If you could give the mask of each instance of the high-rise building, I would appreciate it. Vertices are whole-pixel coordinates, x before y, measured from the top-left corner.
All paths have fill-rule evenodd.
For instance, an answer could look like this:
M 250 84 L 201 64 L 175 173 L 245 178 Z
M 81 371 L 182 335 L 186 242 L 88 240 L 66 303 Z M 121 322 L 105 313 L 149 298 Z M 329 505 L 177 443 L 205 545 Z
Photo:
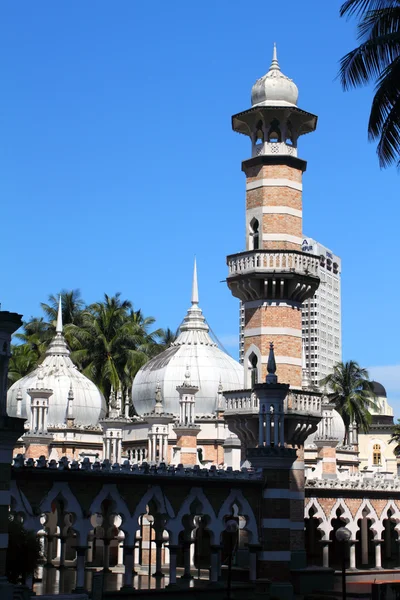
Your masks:
M 320 257 L 320 266 L 319 271 L 320 285 L 314 296 L 306 300 L 302 306 L 302 334 L 305 358 L 305 367 L 308 371 L 314 384 L 318 384 L 320 380 L 333 370 L 334 365 L 342 359 L 341 316 L 341 259 L 330 250 L 312 238 L 303 238 L 302 251 L 307 252 Z

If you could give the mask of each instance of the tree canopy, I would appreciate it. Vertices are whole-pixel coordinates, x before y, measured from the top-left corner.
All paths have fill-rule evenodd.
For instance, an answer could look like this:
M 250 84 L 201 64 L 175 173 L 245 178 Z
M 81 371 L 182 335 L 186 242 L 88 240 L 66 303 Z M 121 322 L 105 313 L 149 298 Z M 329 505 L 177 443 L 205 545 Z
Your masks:
M 395 162 L 400 168 L 400 0 L 348 0 L 341 6 L 340 16 L 355 17 L 359 20 L 357 25 L 359 45 L 342 58 L 339 75 L 342 85 L 345 90 L 362 86 L 371 83 L 375 83 L 375 93 L 372 103 L 368 126 L 368 136 L 371 141 L 378 141 L 377 150 L 380 167 L 387 167 Z
M 108 399 L 111 387 L 129 389 L 138 370 L 145 362 L 165 349 L 176 337 L 170 329 L 153 328 L 155 321 L 153 317 L 144 315 L 140 309 L 135 310 L 131 301 L 122 299 L 120 292 L 112 296 L 105 294 L 103 300 L 86 306 L 78 290 L 63 290 L 60 295 L 65 338 L 71 351 L 71 358 L 78 368 L 100 388 Z M 45 316 L 32 318 L 24 323 L 23 332 L 15 335 L 17 343 L 13 345 L 9 369 L 9 381 L 10 385 L 36 368 L 44 358 L 46 350 L 56 331 L 58 304 L 58 296 L 51 294 L 48 299 L 48 303 L 40 303 Z
M 369 379 L 367 370 L 359 366 L 357 362 L 353 361 L 344 362 L 340 362 L 335 365 L 333 372 L 329 374 L 321 380 L 320 385 L 327 387 L 329 400 L 334 403 L 336 409 L 342 418 L 345 426 L 345 436 L 343 442 L 344 444 L 349 443 L 349 430 L 354 421 L 362 432 L 368 432 L 371 421 L 370 408 L 376 408 L 373 384 Z

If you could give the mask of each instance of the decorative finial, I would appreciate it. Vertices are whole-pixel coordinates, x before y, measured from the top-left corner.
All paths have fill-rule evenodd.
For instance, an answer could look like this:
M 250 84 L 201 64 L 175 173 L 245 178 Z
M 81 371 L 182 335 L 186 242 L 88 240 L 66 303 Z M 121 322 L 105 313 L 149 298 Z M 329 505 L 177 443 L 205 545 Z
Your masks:
M 191 376 L 190 372 L 189 365 L 186 366 L 185 379 L 185 384 L 188 385 L 190 384 L 190 376 Z
M 221 375 L 219 379 L 218 392 L 220 394 L 222 394 L 223 390 L 223 384 L 222 386 Z
M 57 317 L 56 329 L 56 333 L 58 333 L 62 334 L 63 332 L 62 312 L 62 305 L 61 294 L 59 297 L 59 303 Z
M 274 353 L 274 345 L 271 341 L 270 345 L 270 349 L 268 359 L 267 368 L 268 374 L 266 378 L 266 382 L 269 383 L 277 383 L 278 379 L 275 373 L 276 373 L 276 363 Z
M 22 392 L 21 387 L 18 387 L 16 399 L 18 400 L 22 400 Z
M 276 43 L 274 43 L 273 50 L 273 55 L 271 64 L 270 69 L 271 70 L 275 69 L 280 70 L 280 67 L 278 62 L 277 55 Z
M 72 381 L 71 380 L 70 387 L 68 393 L 68 398 L 69 400 L 73 400 L 74 398 L 74 394 L 72 385 Z
M 197 272 L 197 266 L 196 259 L 195 257 L 194 262 L 193 278 L 192 287 L 192 296 L 191 301 L 192 305 L 197 305 L 199 301 L 198 289 Z
M 43 389 L 44 387 L 43 383 L 44 375 L 43 364 L 39 365 L 37 376 L 37 381 L 36 388 L 39 389 Z
M 161 387 L 160 383 L 158 380 L 156 387 L 155 397 L 156 403 L 157 404 L 162 402 Z

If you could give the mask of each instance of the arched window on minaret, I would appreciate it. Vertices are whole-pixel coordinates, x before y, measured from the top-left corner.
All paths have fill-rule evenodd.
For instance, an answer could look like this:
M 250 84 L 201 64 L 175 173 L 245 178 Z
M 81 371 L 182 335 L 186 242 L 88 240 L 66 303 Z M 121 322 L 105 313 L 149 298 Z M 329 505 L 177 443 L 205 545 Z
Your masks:
M 292 126 L 290 121 L 288 121 L 286 127 L 286 136 L 285 143 L 290 146 L 293 146 L 293 139 Z
M 259 221 L 255 218 L 253 218 L 250 223 L 250 248 L 251 250 L 255 250 L 259 249 L 260 245 L 259 244 Z
M 264 143 L 264 139 L 263 122 L 260 120 L 257 124 L 256 129 L 255 140 L 255 144 L 258 145 Z
M 251 387 L 252 389 L 257 382 L 258 384 L 258 358 L 255 354 L 251 354 L 249 357 L 249 367 L 251 375 Z
M 277 142 L 281 142 L 281 130 L 279 125 L 279 121 L 275 118 L 271 123 L 270 128 L 268 132 L 268 142 L 277 143 Z

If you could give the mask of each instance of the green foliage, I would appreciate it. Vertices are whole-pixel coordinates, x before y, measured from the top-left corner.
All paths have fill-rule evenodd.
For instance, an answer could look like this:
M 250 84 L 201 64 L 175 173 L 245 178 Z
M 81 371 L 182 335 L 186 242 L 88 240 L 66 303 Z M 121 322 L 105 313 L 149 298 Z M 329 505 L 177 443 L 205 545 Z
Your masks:
M 393 441 L 396 445 L 394 449 L 394 453 L 396 456 L 400 455 L 400 419 L 398 419 L 396 424 L 394 426 L 391 437 L 389 441 L 389 443 L 393 443 Z
M 154 317 L 145 317 L 140 309 L 135 311 L 131 302 L 127 300 L 122 300 L 119 293 L 112 296 L 105 294 L 103 300 L 86 306 L 78 290 L 65 291 L 61 292 L 62 313 L 65 337 L 71 351 L 71 358 L 78 368 L 97 385 L 108 399 L 112 385 L 116 389 L 129 389 L 137 372 L 148 360 L 168 347 L 176 337 L 171 330 L 151 329 L 155 321 Z M 41 304 L 47 320 L 35 317 L 24 323 L 24 332 L 16 335 L 21 344 L 13 346 L 10 364 L 9 385 L 30 372 L 43 360 L 47 348 L 55 334 L 58 306 L 58 296 L 50 295 L 48 304 Z
M 378 140 L 377 152 L 379 161 L 381 167 L 386 167 L 396 162 L 400 168 L 400 0 L 348 0 L 341 6 L 340 16 L 356 16 L 358 20 L 358 38 L 361 44 L 342 58 L 339 75 L 344 89 L 359 87 L 371 83 L 375 83 L 375 94 L 372 104 L 368 127 L 369 140 Z
M 20 577 L 23 583 L 27 576 L 35 572 L 41 559 L 41 550 L 39 540 L 35 532 L 26 530 L 18 519 L 11 517 L 9 519 L 9 530 L 8 528 L 9 537 L 6 560 L 6 576 L 11 583 L 17 583 Z
M 345 437 L 343 441 L 344 444 L 348 443 L 349 437 L 349 428 L 352 423 L 356 422 L 359 429 L 364 433 L 368 432 L 371 420 L 370 408 L 376 409 L 375 396 L 373 389 L 373 383 L 369 380 L 369 376 L 367 370 L 359 366 L 357 362 L 353 361 L 349 361 L 345 363 L 340 362 L 335 365 L 333 372 L 320 381 L 320 385 L 328 387 L 328 397 L 334 404 L 336 409 L 342 417 L 345 427 Z

